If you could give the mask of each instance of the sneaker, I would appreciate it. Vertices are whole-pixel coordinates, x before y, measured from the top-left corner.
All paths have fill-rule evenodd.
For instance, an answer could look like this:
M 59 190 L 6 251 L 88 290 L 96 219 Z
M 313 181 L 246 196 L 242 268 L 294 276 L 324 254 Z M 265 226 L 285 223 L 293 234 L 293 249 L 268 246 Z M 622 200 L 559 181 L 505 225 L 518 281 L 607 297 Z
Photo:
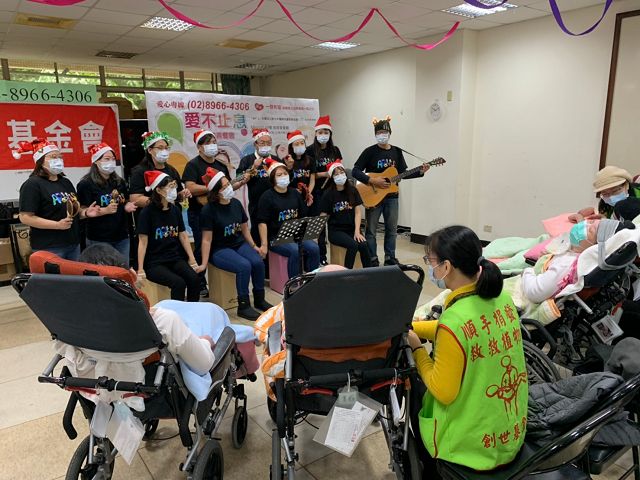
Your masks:
M 209 296 L 209 292 L 207 288 L 206 287 L 202 289 L 201 289 L 200 293 L 200 297 L 203 298 L 208 298 Z
M 329 264 L 326 258 L 324 258 L 320 260 L 320 266 L 327 266 Z
M 398 259 L 394 257 L 392 258 L 385 258 L 384 265 L 387 266 L 399 265 L 400 263 Z
M 371 260 L 371 267 L 379 267 L 380 265 L 379 260 L 376 258 Z

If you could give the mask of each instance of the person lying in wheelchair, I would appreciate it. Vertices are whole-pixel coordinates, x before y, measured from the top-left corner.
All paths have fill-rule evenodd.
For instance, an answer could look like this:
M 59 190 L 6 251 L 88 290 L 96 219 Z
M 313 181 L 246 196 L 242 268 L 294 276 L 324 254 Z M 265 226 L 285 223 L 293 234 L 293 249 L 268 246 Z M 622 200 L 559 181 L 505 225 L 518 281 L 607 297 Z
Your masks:
M 482 257 L 482 245 L 476 234 L 465 226 L 451 226 L 435 232 L 427 239 L 424 260 L 428 267 L 428 277 L 440 288 L 448 288 L 453 291 L 446 299 L 443 312 L 438 320 L 414 322 L 409 338 L 418 370 L 426 388 L 418 418 L 420 434 L 428 455 L 423 450 L 425 478 L 439 478 L 434 459 L 440 459 L 484 472 L 511 462 L 522 447 L 526 430 L 528 383 L 518 314 L 510 296 L 502 290 L 503 279 L 496 265 Z M 432 359 L 422 345 L 420 338 L 434 341 L 434 354 Z

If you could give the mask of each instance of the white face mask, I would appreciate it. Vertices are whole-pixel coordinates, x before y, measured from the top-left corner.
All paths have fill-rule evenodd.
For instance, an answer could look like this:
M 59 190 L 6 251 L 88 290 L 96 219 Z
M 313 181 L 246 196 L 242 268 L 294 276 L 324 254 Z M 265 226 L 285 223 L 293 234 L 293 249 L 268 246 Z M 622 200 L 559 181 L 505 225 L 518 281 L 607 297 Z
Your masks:
M 220 193 L 223 199 L 226 200 L 231 200 L 234 196 L 234 191 L 232 186 L 228 185 L 227 187 L 223 189 Z
M 53 175 L 58 175 L 62 173 L 64 169 L 64 162 L 62 158 L 53 158 L 55 159 L 50 159 L 48 162 L 49 167 L 48 168 L 49 172 Z
M 305 146 L 294 146 L 293 149 L 294 153 L 299 156 L 304 154 L 306 150 Z
M 165 163 L 168 161 L 170 154 L 169 150 L 160 150 L 156 155 L 156 161 L 160 163 Z
M 284 175 L 286 176 L 281 176 L 276 179 L 276 185 L 281 188 L 287 188 L 290 182 L 290 179 L 288 175 Z
M 320 134 L 316 136 L 316 138 L 319 143 L 324 145 L 324 144 L 328 143 L 328 142 L 330 138 L 330 134 Z
M 173 188 L 166 192 L 166 198 L 168 202 L 174 202 L 177 198 L 177 188 Z
M 382 134 L 378 134 L 375 136 L 377 144 L 382 145 L 388 144 L 389 138 L 390 138 L 390 134 L 388 133 L 380 133 Z
M 98 162 L 98 167 L 101 172 L 109 175 L 115 172 L 117 167 L 116 165 L 116 161 L 114 160 L 112 161 L 107 161 L 99 163 Z
M 269 156 L 271 152 L 271 146 L 262 146 L 258 147 L 258 152 L 259 156 L 264 157 L 266 157 L 265 158 Z
M 333 178 L 335 184 L 339 186 L 341 186 L 345 184 L 347 180 L 347 178 L 346 174 L 342 173 L 343 174 L 336 174 Z
M 203 146 L 203 148 L 205 156 L 212 157 L 218 154 L 218 145 L 216 144 L 207 144 Z

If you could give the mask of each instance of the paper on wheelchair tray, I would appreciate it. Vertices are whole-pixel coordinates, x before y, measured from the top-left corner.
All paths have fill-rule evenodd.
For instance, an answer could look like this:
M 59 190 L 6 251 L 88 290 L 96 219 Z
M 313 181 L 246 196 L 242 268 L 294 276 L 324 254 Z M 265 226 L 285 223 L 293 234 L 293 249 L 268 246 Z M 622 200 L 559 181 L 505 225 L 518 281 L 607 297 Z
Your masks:
M 114 406 L 114 410 L 107 428 L 107 435 L 124 460 L 130 465 L 132 462 L 144 435 L 144 427 L 138 418 L 134 417 L 131 411 L 126 405 L 121 402 L 117 402 Z

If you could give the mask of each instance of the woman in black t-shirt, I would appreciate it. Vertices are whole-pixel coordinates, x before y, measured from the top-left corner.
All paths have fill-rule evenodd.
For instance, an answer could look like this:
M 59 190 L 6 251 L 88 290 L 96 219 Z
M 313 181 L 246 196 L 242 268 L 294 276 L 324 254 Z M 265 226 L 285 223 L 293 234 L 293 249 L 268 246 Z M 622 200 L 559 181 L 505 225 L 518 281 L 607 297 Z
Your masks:
M 241 203 L 235 198 L 232 184 L 223 172 L 209 168 L 202 179 L 208 190 L 209 203 L 202 208 L 200 222 L 202 230 L 202 263 L 195 271 L 203 272 L 209 262 L 218 268 L 235 273 L 238 298 L 237 316 L 250 320 L 256 320 L 260 314 L 250 306 L 249 281 L 253 283 L 254 306 L 263 312 L 273 306 L 265 301 L 265 266 L 258 247 L 252 239 L 248 225 L 248 218 Z
M 171 288 L 171 299 L 183 301 L 185 297 L 185 287 L 187 292 L 187 301 L 199 302 L 200 283 L 196 270 L 197 266 L 185 228 L 180 208 L 174 204 L 177 197 L 177 182 L 166 174 L 158 171 L 147 171 L 145 175 L 146 190 L 151 193 L 151 203 L 141 211 L 137 225 L 139 238 L 138 253 L 138 276 Z
M 320 207 L 321 215 L 329 215 L 328 228 L 329 232 L 328 236 L 331 243 L 346 248 L 346 253 L 344 266 L 349 269 L 353 268 L 356 255 L 360 251 L 361 262 L 364 268 L 372 266 L 367 242 L 360 229 L 361 217 L 361 212 L 358 206 L 362 205 L 362 201 L 356 188 L 348 181 L 344 167 L 339 160 L 330 164 L 328 168 L 329 182 Z
M 87 207 L 81 209 L 73 184 L 63 175 L 64 165 L 62 155 L 57 145 L 42 139 L 37 139 L 32 142 L 19 142 L 19 148 L 12 153 L 18 158 L 23 153 L 32 151 L 35 167 L 29 178 L 21 185 L 19 202 L 20 208 L 19 220 L 30 227 L 30 241 L 33 251 L 46 250 L 68 260 L 78 260 L 80 253 L 78 219 L 97 216 L 100 208 L 94 203 Z
M 273 252 L 288 258 L 288 274 L 290 278 L 300 274 L 298 246 L 294 243 L 273 246 L 269 247 L 270 243 L 277 235 L 281 225 L 288 220 L 304 217 L 307 209 L 298 191 L 289 187 L 290 178 L 286 166 L 274 160 L 267 160 L 267 170 L 272 187 L 263 194 L 259 201 L 257 216 L 261 244 L 260 249 L 263 259 L 267 254 L 270 247 Z M 302 244 L 305 255 L 306 271 L 315 270 L 319 265 L 319 250 L 316 242 L 305 240 Z
M 305 138 L 300 129 L 287 133 L 289 158 L 285 160 L 285 165 L 292 161 L 291 167 L 287 166 L 291 171 L 291 179 L 294 187 L 302 194 L 306 204 L 309 208 L 314 202 L 314 198 L 312 193 L 314 190 L 316 182 L 316 168 L 314 159 L 306 154 L 306 147 Z
M 90 152 L 92 164 L 89 173 L 82 178 L 77 186 L 78 198 L 83 207 L 95 202 L 100 207 L 98 217 L 89 219 L 87 223 L 87 246 L 96 243 L 108 243 L 121 253 L 129 264 L 130 246 L 127 214 L 136 211 L 136 205 L 128 201 L 129 192 L 125 182 L 116 172 L 117 166 L 115 152 L 106 142 L 91 146 Z

